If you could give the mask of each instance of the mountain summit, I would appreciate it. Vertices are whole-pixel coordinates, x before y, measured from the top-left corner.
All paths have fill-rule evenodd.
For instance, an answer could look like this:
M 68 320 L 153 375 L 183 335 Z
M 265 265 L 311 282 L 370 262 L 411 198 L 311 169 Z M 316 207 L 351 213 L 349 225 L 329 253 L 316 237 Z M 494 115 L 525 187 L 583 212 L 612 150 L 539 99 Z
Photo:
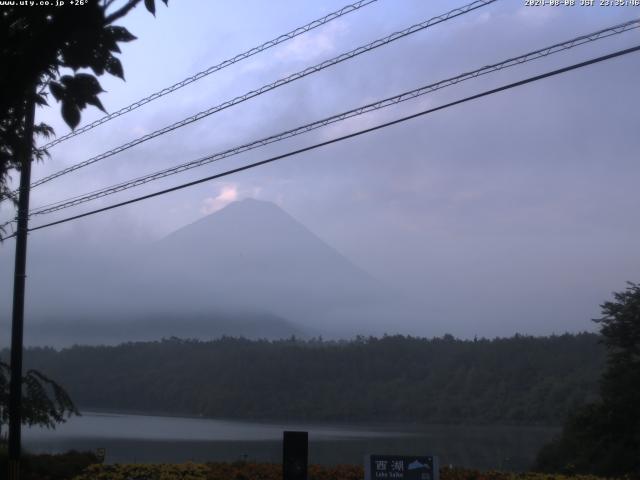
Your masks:
M 232 203 L 223 209 L 169 235 L 148 249 L 145 255 L 143 270 L 150 290 L 167 292 L 172 304 L 181 308 L 212 308 L 221 306 L 235 310 L 239 308 L 271 312 L 294 322 L 320 330 L 339 328 L 344 317 L 380 298 L 385 292 L 378 282 L 320 239 L 274 203 L 248 199 Z M 167 279 L 163 286 L 159 279 Z M 177 289 L 176 280 L 182 286 Z

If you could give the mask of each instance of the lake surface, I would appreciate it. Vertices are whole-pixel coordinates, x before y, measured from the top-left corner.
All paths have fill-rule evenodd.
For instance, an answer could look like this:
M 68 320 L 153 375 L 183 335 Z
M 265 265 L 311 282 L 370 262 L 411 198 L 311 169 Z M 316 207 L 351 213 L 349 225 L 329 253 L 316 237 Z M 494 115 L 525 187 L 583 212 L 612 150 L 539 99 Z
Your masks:
M 548 427 L 521 427 L 414 425 L 408 424 L 373 426 L 338 424 L 266 423 L 190 418 L 98 413 L 86 412 L 80 417 L 75 417 L 55 430 L 35 428 L 23 429 L 24 448 L 32 452 L 57 453 L 72 449 L 85 450 L 106 449 L 106 462 L 111 463 L 139 462 L 228 461 L 243 460 L 281 463 L 282 430 L 308 430 L 310 442 L 309 451 L 310 462 L 328 465 L 345 463 L 361 464 L 366 453 L 391 454 L 434 454 L 439 456 L 442 465 L 452 464 L 471 468 L 525 470 L 531 465 L 539 448 L 559 430 Z

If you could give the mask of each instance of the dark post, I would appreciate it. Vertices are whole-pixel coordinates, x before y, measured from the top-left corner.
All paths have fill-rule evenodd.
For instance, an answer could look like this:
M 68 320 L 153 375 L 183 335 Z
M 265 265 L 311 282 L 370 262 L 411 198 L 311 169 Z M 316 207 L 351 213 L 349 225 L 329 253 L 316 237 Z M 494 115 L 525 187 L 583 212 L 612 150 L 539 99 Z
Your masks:
M 29 201 L 35 104 L 35 90 L 31 89 L 27 92 L 25 116 L 24 143 L 22 147 L 20 162 L 21 166 L 17 223 L 14 288 L 12 320 L 11 351 L 11 370 L 9 406 L 9 480 L 19 480 L 21 444 L 22 373 L 23 333 L 26 263 Z
M 307 480 L 308 466 L 308 432 L 292 431 L 283 431 L 283 480 Z

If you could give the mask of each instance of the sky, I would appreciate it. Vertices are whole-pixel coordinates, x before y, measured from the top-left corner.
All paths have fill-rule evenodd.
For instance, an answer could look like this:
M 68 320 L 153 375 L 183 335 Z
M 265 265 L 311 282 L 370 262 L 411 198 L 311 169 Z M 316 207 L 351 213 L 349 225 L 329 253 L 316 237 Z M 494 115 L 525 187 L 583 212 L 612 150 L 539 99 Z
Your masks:
M 251 198 L 274 202 L 363 270 L 423 305 L 426 314 L 457 336 L 510 336 L 517 332 L 536 335 L 593 330 L 600 304 L 630 281 L 640 281 L 640 227 L 636 213 L 640 204 L 638 149 L 640 53 L 630 55 L 488 97 L 242 173 L 98 215 L 31 233 L 30 248 L 55 254 L 81 246 L 103 255 L 114 255 L 157 240 L 240 199 Z M 324 70 L 32 190 L 33 208 L 181 163 L 377 100 L 637 17 L 639 7 L 528 7 L 520 0 L 502 0 Z M 155 19 L 141 6 L 120 22 L 139 38 L 121 48 L 126 81 L 102 76 L 102 104 L 111 112 L 219 62 L 344 6 L 340 1 L 229 1 L 183 0 L 158 5 Z M 51 149 L 51 158 L 33 167 L 33 179 L 37 179 L 321 61 L 465 4 L 457 1 L 382 0 L 217 73 Z M 37 225 L 209 175 L 339 136 L 527 77 L 640 43 L 640 29 L 451 87 L 382 111 L 376 112 L 71 209 L 31 221 Z M 37 111 L 37 119 L 51 124 L 59 135 L 69 132 L 55 106 Z M 3 272 L 12 269 L 12 242 L 0 246 Z M 426 320 L 417 333 L 429 336 L 443 333 Z M 103 115 L 92 108 L 83 112 L 81 126 Z M 2 218 L 13 216 L 8 204 L 0 207 Z M 37 274 L 38 265 L 30 262 L 29 275 Z

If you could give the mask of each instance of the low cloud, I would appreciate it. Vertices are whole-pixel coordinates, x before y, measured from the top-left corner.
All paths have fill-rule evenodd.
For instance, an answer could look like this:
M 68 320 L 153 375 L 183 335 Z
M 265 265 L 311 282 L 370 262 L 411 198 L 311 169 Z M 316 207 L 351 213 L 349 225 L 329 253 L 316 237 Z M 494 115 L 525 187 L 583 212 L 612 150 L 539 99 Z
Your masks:
M 238 188 L 236 184 L 223 185 L 220 192 L 216 197 L 208 197 L 203 200 L 200 211 L 205 215 L 211 214 L 221 209 L 230 203 L 238 199 Z
M 346 25 L 342 22 L 338 21 L 334 21 L 318 32 L 313 32 L 297 37 L 280 48 L 275 55 L 276 58 L 286 61 L 296 61 L 316 59 L 318 57 L 332 52 L 336 50 L 336 39 L 347 31 Z

